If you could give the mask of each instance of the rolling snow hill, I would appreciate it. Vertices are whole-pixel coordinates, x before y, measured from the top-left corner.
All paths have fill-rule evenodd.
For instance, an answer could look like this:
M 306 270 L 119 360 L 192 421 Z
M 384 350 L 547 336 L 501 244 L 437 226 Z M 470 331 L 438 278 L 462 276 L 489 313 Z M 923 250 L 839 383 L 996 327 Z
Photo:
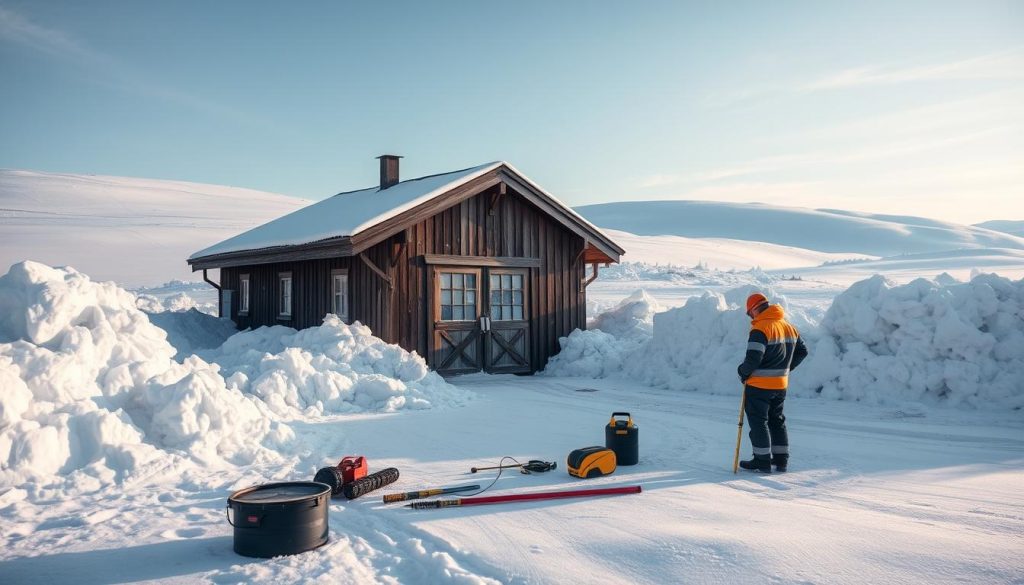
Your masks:
M 753 203 L 745 204 L 698 201 L 642 201 L 638 202 L 621 202 L 577 207 L 577 211 L 596 225 L 646 236 L 672 235 L 693 238 L 722 238 L 762 242 L 824 252 L 881 256 L 938 252 L 963 248 L 999 248 L 1024 249 L 1024 239 L 1004 233 L 978 227 L 961 225 L 917 217 L 862 214 L 856 212 L 785 207 Z
M 1019 237 L 1024 237 L 1024 220 L 992 220 L 973 225 L 976 227 L 1005 233 Z
M 113 280 L 132 286 L 158 284 L 174 279 L 197 280 L 184 261 L 191 252 L 308 204 L 307 200 L 247 189 L 176 181 L 12 170 L 0 170 L 0 264 L 3 268 L 28 259 L 55 265 L 69 265 L 100 280 Z

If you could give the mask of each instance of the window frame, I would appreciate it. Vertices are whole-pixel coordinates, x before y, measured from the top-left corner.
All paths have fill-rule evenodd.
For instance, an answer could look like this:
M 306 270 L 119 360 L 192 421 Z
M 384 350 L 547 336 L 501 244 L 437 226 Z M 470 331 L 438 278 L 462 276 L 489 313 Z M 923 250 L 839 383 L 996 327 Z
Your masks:
M 294 312 L 294 279 L 291 271 L 279 271 L 277 278 L 277 306 L 278 312 L 277 319 L 282 320 L 291 320 Z M 288 311 L 284 312 L 283 302 L 285 298 L 284 291 L 284 282 L 287 278 L 287 287 Z
M 250 308 L 251 275 L 249 273 L 239 274 L 239 288 L 238 315 L 243 316 L 248 316 Z
M 349 272 L 348 268 L 340 268 L 338 269 L 332 269 L 330 274 L 331 278 L 331 305 L 332 313 L 338 316 L 344 323 L 350 323 L 349 313 L 351 308 Z M 343 292 L 344 308 L 344 313 L 340 313 L 337 306 L 338 290 L 336 287 L 338 276 L 343 276 L 344 288 Z
M 434 298 L 432 304 L 435 323 L 458 324 L 472 323 L 478 321 L 481 315 L 482 292 L 483 288 L 482 277 L 482 271 L 478 268 L 471 268 L 459 266 L 435 266 L 434 271 Z M 457 305 L 451 303 L 451 306 L 473 307 L 473 316 L 469 318 L 457 319 L 443 319 L 442 286 L 442 277 L 444 273 L 472 275 L 476 283 L 472 290 L 464 287 L 460 291 L 473 290 L 475 294 L 474 304 L 469 305 L 464 302 Z
M 528 270 L 510 268 L 496 268 L 488 270 L 487 285 L 487 316 L 492 322 L 511 323 L 523 323 L 531 320 L 530 314 L 529 291 L 530 282 Z M 510 288 L 506 289 L 502 284 L 496 290 L 491 287 L 491 280 L 494 276 L 501 279 L 505 276 L 509 276 L 511 280 L 520 277 L 521 289 Z M 502 318 L 500 309 L 505 306 L 514 313 L 514 309 L 521 306 L 522 313 L 521 318 Z M 496 304 L 492 302 L 493 292 L 499 292 L 503 294 L 508 291 L 513 300 L 509 303 L 500 302 Z M 514 292 L 521 292 L 521 305 L 514 303 Z M 498 315 L 494 314 L 497 309 Z

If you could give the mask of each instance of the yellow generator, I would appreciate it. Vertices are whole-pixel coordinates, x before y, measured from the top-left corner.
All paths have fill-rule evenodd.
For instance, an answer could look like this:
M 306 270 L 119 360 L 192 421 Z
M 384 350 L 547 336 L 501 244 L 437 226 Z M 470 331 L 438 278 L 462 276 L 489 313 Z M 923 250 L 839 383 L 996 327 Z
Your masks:
M 569 475 L 581 478 L 592 478 L 612 474 L 616 468 L 616 453 L 611 449 L 599 445 L 573 450 L 567 458 L 567 466 Z

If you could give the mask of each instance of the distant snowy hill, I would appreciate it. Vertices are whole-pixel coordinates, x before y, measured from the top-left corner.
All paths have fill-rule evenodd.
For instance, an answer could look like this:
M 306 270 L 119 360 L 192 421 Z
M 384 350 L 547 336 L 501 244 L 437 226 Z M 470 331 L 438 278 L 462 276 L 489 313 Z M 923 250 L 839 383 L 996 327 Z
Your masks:
M 278 194 L 238 188 L 174 181 L 0 169 L 0 266 L 4 270 L 14 263 L 29 259 L 55 265 L 69 265 L 99 280 L 114 280 L 129 286 L 160 284 L 173 279 L 197 280 L 184 261 L 194 251 L 306 205 L 309 201 Z
M 721 238 L 762 242 L 824 252 L 884 256 L 936 252 L 964 248 L 1001 248 L 1024 249 L 1024 238 L 977 227 L 961 225 L 917 217 L 862 214 L 854 212 L 785 207 L 751 203 L 747 204 L 694 201 L 641 201 L 582 206 L 575 209 L 596 225 L 640 235 L 655 236 L 671 235 L 692 238 Z
M 699 264 L 722 270 L 736 269 L 743 270 L 755 267 L 766 269 L 777 269 L 818 266 L 824 264 L 855 259 L 861 260 L 878 258 L 867 254 L 850 254 L 822 252 L 795 247 L 761 242 L 722 238 L 690 238 L 678 236 L 643 236 L 604 227 L 605 232 L 626 250 L 623 261 L 665 265 L 692 266 Z
M 1019 237 L 1024 237 L 1024 220 L 993 220 L 973 225 L 976 227 L 1002 232 Z

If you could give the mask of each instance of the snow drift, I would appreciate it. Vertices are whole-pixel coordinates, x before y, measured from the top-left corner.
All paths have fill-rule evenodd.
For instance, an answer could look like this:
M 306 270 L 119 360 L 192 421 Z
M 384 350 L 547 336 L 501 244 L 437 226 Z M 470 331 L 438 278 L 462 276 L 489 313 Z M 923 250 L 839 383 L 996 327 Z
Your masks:
M 437 405 L 458 405 L 469 397 L 468 393 L 447 383 L 443 378 L 429 369 L 422 357 L 373 336 L 369 328 L 358 323 L 347 325 L 334 315 L 328 315 L 321 326 L 298 331 L 283 326 L 265 327 L 235 335 L 216 350 L 199 353 L 205 358 L 220 365 L 229 388 L 259 397 L 277 414 L 285 417 L 316 416 L 328 413 L 360 412 L 365 410 L 390 412 L 402 409 L 422 409 Z
M 1014 282 L 995 275 L 978 275 L 968 283 L 919 279 L 900 287 L 880 276 L 858 282 L 837 297 L 818 326 L 802 314 L 788 316 L 809 344 L 810 356 L 791 378 L 791 393 L 880 404 L 914 402 L 953 405 L 966 403 L 979 408 L 1022 408 L 1024 397 L 1024 280 Z M 711 291 L 689 299 L 684 306 L 653 315 L 653 327 L 648 337 L 637 331 L 625 339 L 600 331 L 578 331 L 561 340 L 562 354 L 550 362 L 546 373 L 595 377 L 625 377 L 658 387 L 726 394 L 736 393 L 739 383 L 736 368 L 744 355 L 749 324 L 741 306 L 752 288 L 747 285 L 722 295 Z M 785 300 L 768 289 L 767 294 L 785 307 Z M 576 359 L 590 367 L 574 365 Z
M 313 413 L 422 408 L 438 403 L 456 403 L 467 396 L 427 370 L 422 359 L 372 337 L 364 326 L 348 326 L 330 317 L 323 327 L 300 332 L 280 327 L 238 335 L 207 360 L 191 355 L 179 363 L 165 333 L 137 308 L 137 297 L 111 283 L 98 283 L 71 268 L 54 268 L 33 262 L 16 263 L 0 280 L 0 458 L 0 485 L 53 481 L 57 475 L 92 484 L 125 480 L 159 457 L 187 459 L 207 465 L 240 464 L 281 457 L 294 449 L 292 429 L 278 420 L 277 413 Z M 224 359 L 224 368 L 210 359 Z

